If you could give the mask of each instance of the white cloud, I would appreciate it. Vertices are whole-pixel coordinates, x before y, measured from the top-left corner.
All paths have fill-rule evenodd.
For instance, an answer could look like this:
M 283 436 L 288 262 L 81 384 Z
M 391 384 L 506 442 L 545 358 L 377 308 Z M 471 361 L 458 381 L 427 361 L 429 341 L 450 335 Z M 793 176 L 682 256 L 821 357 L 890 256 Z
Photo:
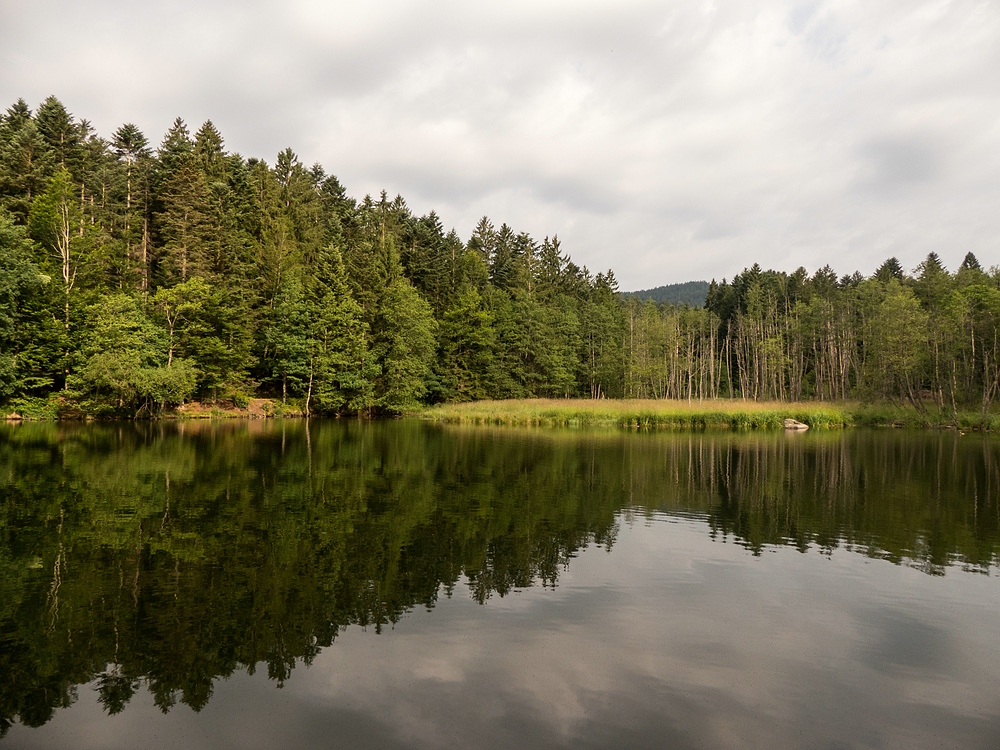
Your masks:
M 156 143 L 177 114 L 194 127 L 211 117 L 233 150 L 271 160 L 286 145 L 338 175 L 352 194 L 399 192 L 420 214 L 434 209 L 465 237 L 482 214 L 538 236 L 558 234 L 575 261 L 596 271 L 613 266 L 624 288 L 732 275 L 753 262 L 781 268 L 833 266 L 840 272 L 870 272 L 890 253 L 912 268 L 933 249 L 953 268 L 970 249 L 987 265 L 996 263 L 1000 158 L 1000 6 L 975 0 L 860 3 L 850 0 L 745 3 L 728 0 L 667 6 L 653 2 L 520 2 L 486 6 L 457 2 L 313 3 L 231 2 L 127 4 L 112 0 L 82 6 L 51 0 L 29 4 L 4 3 L 0 48 L 0 97 L 11 102 L 22 95 L 34 105 L 52 92 L 106 134 L 125 121 L 136 121 Z

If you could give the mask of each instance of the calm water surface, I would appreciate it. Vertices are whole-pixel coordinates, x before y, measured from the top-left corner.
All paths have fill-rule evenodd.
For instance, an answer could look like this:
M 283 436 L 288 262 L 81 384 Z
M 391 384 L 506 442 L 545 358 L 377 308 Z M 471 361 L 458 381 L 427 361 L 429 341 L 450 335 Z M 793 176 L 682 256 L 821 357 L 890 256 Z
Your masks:
M 448 428 L 416 423 L 269 422 L 0 426 L 0 731 L 4 748 L 454 748 L 663 747 L 678 748 L 998 748 L 1000 740 L 1000 439 L 983 435 L 860 431 L 778 434 L 598 432 Z

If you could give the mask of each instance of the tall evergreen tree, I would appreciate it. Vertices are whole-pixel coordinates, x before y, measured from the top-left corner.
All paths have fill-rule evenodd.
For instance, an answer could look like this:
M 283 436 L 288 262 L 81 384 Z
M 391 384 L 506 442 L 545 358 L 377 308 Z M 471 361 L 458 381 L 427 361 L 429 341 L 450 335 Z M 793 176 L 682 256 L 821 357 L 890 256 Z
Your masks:
M 146 292 L 150 285 L 150 205 L 149 178 L 152 165 L 148 140 L 135 124 L 126 123 L 114 132 L 111 143 L 115 155 L 124 169 L 124 204 L 121 217 L 121 238 L 124 243 L 124 264 L 127 275 L 136 274 L 139 288 Z
M 276 295 L 271 313 L 263 323 L 262 331 L 268 357 L 265 364 L 270 368 L 269 379 L 280 384 L 281 388 L 282 403 L 286 403 L 290 387 L 294 394 L 301 394 L 305 392 L 312 373 L 311 362 L 312 347 L 310 337 L 311 327 L 310 312 L 302 282 L 296 275 L 289 275 Z
M 37 109 L 35 117 L 39 132 L 49 151 L 55 167 L 69 171 L 77 183 L 81 182 L 84 175 L 80 174 L 83 164 L 83 147 L 80 128 L 63 104 L 55 96 L 49 96 Z
M 157 159 L 161 172 L 165 177 L 177 171 L 193 157 L 194 151 L 194 142 L 191 138 L 190 133 L 183 118 L 177 117 L 165 135 L 157 151 Z
M 379 313 L 378 335 L 375 341 L 375 349 L 381 371 L 376 380 L 376 403 L 384 411 L 397 413 L 415 407 L 428 389 L 427 378 L 432 374 L 431 366 L 435 351 L 436 323 L 430 306 L 404 276 L 396 275 L 386 287 Z
M 194 137 L 193 152 L 196 160 L 208 183 L 224 182 L 226 178 L 226 156 L 223 137 L 211 120 L 207 120 L 199 129 Z
M 964 258 L 960 266 L 960 270 L 977 271 L 982 271 L 982 268 L 977 258 L 972 252 L 968 252 Z
M 315 280 L 312 289 L 312 322 L 310 337 L 309 379 L 306 397 L 306 410 L 337 414 L 348 413 L 368 413 L 375 405 L 374 387 L 376 378 L 380 373 L 380 368 L 371 350 L 369 326 L 363 319 L 362 309 L 351 295 L 341 254 L 336 245 L 330 244 L 321 251 Z
M 459 294 L 454 303 L 442 316 L 439 329 L 440 362 L 437 375 L 438 391 L 435 395 L 442 400 L 466 401 L 487 398 L 495 391 L 496 367 L 494 351 L 496 346 L 496 334 L 493 323 L 493 316 L 485 306 L 482 297 L 474 287 L 469 287 Z
M 24 377 L 25 373 L 17 358 L 24 345 L 24 327 L 30 324 L 26 302 L 29 294 L 41 287 L 44 281 L 32 259 L 32 246 L 23 229 L 15 225 L 9 215 L 0 210 L 0 403 L 25 387 Z
M 211 197 L 203 173 L 189 161 L 168 177 L 159 196 L 161 209 L 154 217 L 158 235 L 162 244 L 157 260 L 161 283 L 173 283 L 186 281 L 189 277 L 208 273 L 212 253 L 210 246 L 219 239 L 213 232 Z
M 893 256 L 884 261 L 875 273 L 875 278 L 879 281 L 885 284 L 889 283 L 892 279 L 902 282 L 906 277 L 905 272 L 898 259 Z
M 19 99 L 0 120 L 0 207 L 9 211 L 19 223 L 26 223 L 32 201 L 43 189 L 54 168 L 51 154 L 24 99 Z

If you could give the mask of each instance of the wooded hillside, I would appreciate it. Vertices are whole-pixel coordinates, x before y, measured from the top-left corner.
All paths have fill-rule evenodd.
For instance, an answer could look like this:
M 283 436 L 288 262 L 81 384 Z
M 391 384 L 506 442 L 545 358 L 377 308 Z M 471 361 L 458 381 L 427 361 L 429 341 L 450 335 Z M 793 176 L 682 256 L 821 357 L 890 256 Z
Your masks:
M 633 298 L 641 300 L 651 300 L 658 303 L 680 305 L 686 304 L 691 307 L 704 307 L 709 287 L 709 283 L 705 281 L 690 281 L 681 283 L 664 285 L 655 288 L 622 293 L 623 298 Z

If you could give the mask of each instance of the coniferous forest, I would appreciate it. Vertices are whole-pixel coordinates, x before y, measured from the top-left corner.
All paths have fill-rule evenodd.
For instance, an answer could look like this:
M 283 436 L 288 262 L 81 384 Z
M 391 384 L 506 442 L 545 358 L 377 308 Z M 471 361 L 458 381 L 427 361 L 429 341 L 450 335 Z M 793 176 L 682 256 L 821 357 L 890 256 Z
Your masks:
M 970 252 L 954 273 L 933 252 L 911 273 L 890 257 L 865 278 L 861 273 L 840 277 L 828 266 L 814 273 L 765 271 L 755 264 L 729 282 L 712 283 L 702 309 L 622 298 L 612 271 L 594 274 L 572 262 L 555 236 L 538 239 L 483 216 L 468 239 L 447 230 L 435 212 L 416 217 L 401 196 L 353 198 L 321 165 L 305 166 L 290 148 L 279 153 L 272 164 L 226 151 L 224 137 L 209 120 L 193 131 L 178 117 L 157 146 L 133 124 L 122 125 L 107 139 L 51 96 L 33 111 L 21 99 L 0 115 L 0 403 L 7 411 L 132 416 L 153 415 L 192 400 L 245 404 L 254 396 L 274 398 L 312 414 L 393 414 L 423 403 L 491 398 L 564 397 L 855 399 L 909 402 L 921 408 L 989 410 L 1000 384 L 1000 271 L 984 269 Z

